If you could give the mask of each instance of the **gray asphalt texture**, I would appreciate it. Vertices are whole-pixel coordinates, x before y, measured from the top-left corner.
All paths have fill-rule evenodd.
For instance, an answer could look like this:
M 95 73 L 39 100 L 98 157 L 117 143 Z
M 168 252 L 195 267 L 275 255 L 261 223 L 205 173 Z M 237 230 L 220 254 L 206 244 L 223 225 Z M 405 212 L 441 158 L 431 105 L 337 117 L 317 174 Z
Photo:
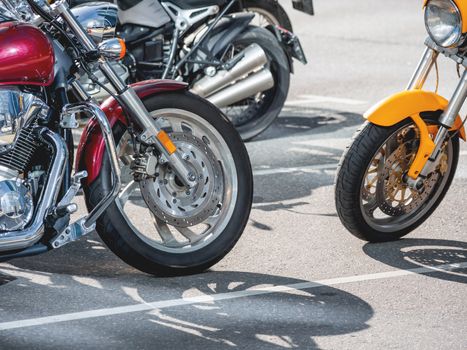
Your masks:
M 235 249 L 210 271 L 199 275 L 180 278 L 155 278 L 139 272 L 123 263 L 104 246 L 96 234 L 46 255 L 0 264 L 0 323 L 92 310 L 205 295 L 239 292 L 262 286 L 275 286 L 457 263 L 467 263 L 466 216 L 464 206 L 467 193 L 467 148 L 462 145 L 459 169 L 451 189 L 445 200 L 429 220 L 403 240 L 381 244 L 368 244 L 353 237 L 341 225 L 334 206 L 333 187 L 335 168 L 343 150 L 362 121 L 362 113 L 373 103 L 391 93 L 404 89 L 422 52 L 425 33 L 420 1 L 392 0 L 383 1 L 361 0 L 346 1 L 316 0 L 316 17 L 310 17 L 292 10 L 288 1 L 284 2 L 309 59 L 307 67 L 296 64 L 288 104 L 273 127 L 248 145 L 255 174 L 255 192 L 253 209 L 248 227 Z M 450 272 L 414 273 L 392 278 L 373 279 L 369 277 L 352 283 L 340 283 L 225 300 L 198 303 L 0 331 L 0 349 L 289 349 L 467 349 L 466 297 L 467 268 Z M 455 65 L 444 58 L 440 63 L 441 93 L 448 97 L 457 83 Z

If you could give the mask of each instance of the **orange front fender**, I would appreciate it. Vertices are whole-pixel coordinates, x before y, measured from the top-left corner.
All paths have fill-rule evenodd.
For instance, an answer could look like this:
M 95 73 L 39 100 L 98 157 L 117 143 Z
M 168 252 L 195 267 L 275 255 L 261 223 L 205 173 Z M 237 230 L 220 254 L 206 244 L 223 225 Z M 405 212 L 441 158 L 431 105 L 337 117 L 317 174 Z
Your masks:
M 408 174 L 411 178 L 416 179 L 425 165 L 435 146 L 426 124 L 421 117 L 419 113 L 426 112 L 434 112 L 446 109 L 448 102 L 445 98 L 433 92 L 418 90 L 411 90 L 397 93 L 381 101 L 367 111 L 364 116 L 368 121 L 376 125 L 388 127 L 396 124 L 409 117 L 413 120 L 420 132 L 420 145 L 416 156 L 412 164 Z M 459 130 L 460 137 L 465 141 L 466 135 L 460 116 L 458 116 L 452 129 Z

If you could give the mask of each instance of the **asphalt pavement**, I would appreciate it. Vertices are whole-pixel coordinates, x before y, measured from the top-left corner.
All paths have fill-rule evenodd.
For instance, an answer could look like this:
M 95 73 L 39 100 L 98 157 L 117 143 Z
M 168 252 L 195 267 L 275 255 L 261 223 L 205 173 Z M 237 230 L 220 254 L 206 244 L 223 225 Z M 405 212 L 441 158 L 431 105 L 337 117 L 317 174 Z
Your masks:
M 310 17 L 292 10 L 288 1 L 284 2 L 309 59 L 307 67 L 297 63 L 288 102 L 277 122 L 266 132 L 248 145 L 255 176 L 254 206 L 248 226 L 238 244 L 227 257 L 206 273 L 182 278 L 154 278 L 127 266 L 106 248 L 96 234 L 45 255 L 0 264 L 0 349 L 290 349 L 467 349 L 467 298 L 467 264 L 466 213 L 463 207 L 467 193 L 467 147 L 462 146 L 459 169 L 447 198 L 427 222 L 399 242 L 368 244 L 353 237 L 342 227 L 335 210 L 333 192 L 335 169 L 343 150 L 362 121 L 362 113 L 375 102 L 391 93 L 404 89 L 422 52 L 425 33 L 420 1 L 316 0 L 316 17 Z M 455 66 L 446 59 L 440 62 L 440 92 L 448 98 L 457 82 Z

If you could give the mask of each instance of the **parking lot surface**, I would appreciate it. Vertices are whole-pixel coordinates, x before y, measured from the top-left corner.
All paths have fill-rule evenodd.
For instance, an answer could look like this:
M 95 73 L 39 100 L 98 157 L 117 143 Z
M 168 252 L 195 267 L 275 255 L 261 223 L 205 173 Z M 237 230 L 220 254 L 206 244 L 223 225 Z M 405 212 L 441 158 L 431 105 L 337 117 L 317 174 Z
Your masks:
M 0 264 L 0 349 L 6 349 L 272 349 L 467 349 L 467 252 L 465 200 L 467 196 L 467 147 L 462 145 L 458 172 L 446 199 L 428 221 L 404 239 L 392 243 L 368 244 L 353 237 L 342 226 L 335 211 L 333 185 L 336 167 L 343 150 L 362 121 L 362 113 L 375 102 L 391 93 L 404 89 L 422 52 L 425 33 L 420 1 L 316 0 L 316 17 L 309 17 L 291 9 L 288 1 L 284 2 L 309 59 L 307 67 L 297 63 L 288 101 L 279 119 L 268 131 L 247 145 L 254 170 L 255 182 L 254 204 L 249 224 L 238 244 L 227 257 L 206 273 L 182 278 L 154 278 L 125 265 L 106 248 L 96 234 L 45 255 Z M 440 62 L 440 92 L 448 98 L 457 82 L 455 65 L 447 60 Z

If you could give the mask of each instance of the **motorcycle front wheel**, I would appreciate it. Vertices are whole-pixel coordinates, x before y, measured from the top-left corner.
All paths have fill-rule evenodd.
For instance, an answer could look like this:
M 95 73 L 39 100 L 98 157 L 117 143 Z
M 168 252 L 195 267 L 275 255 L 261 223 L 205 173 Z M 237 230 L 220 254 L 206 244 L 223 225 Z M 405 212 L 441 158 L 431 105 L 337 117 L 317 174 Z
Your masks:
M 339 218 L 348 231 L 360 239 L 372 242 L 379 242 L 395 240 L 409 233 L 425 221 L 433 212 L 443 199 L 450 186 L 456 170 L 459 156 L 459 141 L 457 133 L 451 134 L 446 140 L 443 145 L 439 163 L 434 171 L 426 177 L 420 189 L 412 189 L 407 184 L 407 173 L 417 152 L 420 138 L 418 129 L 410 118 L 390 127 L 382 127 L 367 122 L 359 131 L 342 157 L 336 177 L 335 192 L 336 207 Z M 429 125 L 430 137 L 434 138 L 438 129 L 436 117 L 428 117 L 424 120 Z
M 253 183 L 251 166 L 247 152 L 238 134 L 231 124 L 218 109 L 204 100 L 188 92 L 170 92 L 150 97 L 143 102 L 153 116 L 159 118 L 158 123 L 170 136 L 190 168 L 194 171 L 198 179 L 198 185 L 188 190 L 173 172 L 168 164 L 160 161 L 152 163 L 154 176 L 141 179 L 135 177 L 133 140 L 125 125 L 117 123 L 113 129 L 122 172 L 122 187 L 117 199 L 98 220 L 96 230 L 107 246 L 126 263 L 144 272 L 161 276 L 171 276 L 192 274 L 204 271 L 222 259 L 234 246 L 243 232 L 248 220 L 252 202 Z M 111 189 L 111 171 L 109 159 L 105 156 L 99 177 L 85 191 L 87 206 L 90 211 Z

